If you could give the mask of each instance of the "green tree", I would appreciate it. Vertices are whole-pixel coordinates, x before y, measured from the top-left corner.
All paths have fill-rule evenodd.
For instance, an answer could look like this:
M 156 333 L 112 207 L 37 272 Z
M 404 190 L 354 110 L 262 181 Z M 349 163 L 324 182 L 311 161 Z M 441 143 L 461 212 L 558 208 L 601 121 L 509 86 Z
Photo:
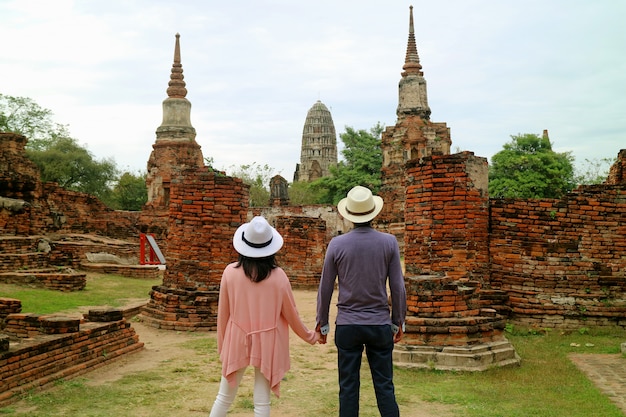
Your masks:
M 584 185 L 601 184 L 607 179 L 611 165 L 616 162 L 616 158 L 601 158 L 587 159 L 586 157 L 584 164 L 577 169 L 575 177 L 577 184 Z
M 69 137 L 69 132 L 67 127 L 57 123 L 52 120 L 53 113 L 49 110 L 41 107 L 30 98 L 9 96 L 0 94 L 0 131 L 11 132 L 20 134 L 28 138 L 27 149 L 42 150 L 49 146 L 54 139 L 61 137 Z
M 97 161 L 87 149 L 79 145 L 76 139 L 71 138 L 67 127 L 53 121 L 53 112 L 43 108 L 30 98 L 9 96 L 0 94 L 0 131 L 14 132 L 27 137 L 26 154 L 39 168 L 42 181 L 48 181 L 55 182 L 65 189 L 87 193 L 97 197 L 107 204 L 113 204 L 112 185 L 118 181 L 118 173 L 116 165 L 112 159 Z
M 517 198 L 560 198 L 575 187 L 573 164 L 573 157 L 570 152 L 559 153 L 552 151 L 552 145 L 548 137 L 534 134 L 521 134 L 516 136 L 511 136 L 512 140 L 504 145 L 502 150 L 497 153 L 492 157 L 489 169 L 489 192 L 492 197 Z
M 316 204 L 323 200 L 328 191 L 320 187 L 314 187 L 313 184 L 305 181 L 297 181 L 289 184 L 288 191 L 290 203 L 292 205 L 307 205 Z
M 118 180 L 117 168 L 113 160 L 107 159 L 100 161 L 95 160 L 90 152 L 85 148 L 79 145 L 76 140 L 68 137 L 58 137 L 51 140 L 46 147 L 40 150 L 27 149 L 27 155 L 39 168 L 42 181 L 56 182 L 63 188 L 93 195 L 104 201 L 110 201 L 111 186 Z
M 113 188 L 111 194 L 110 202 L 106 202 L 110 207 L 120 210 L 140 211 L 147 200 L 147 195 L 146 178 L 145 174 L 135 174 L 128 172 L 124 172 L 119 179 Z
M 311 185 L 312 189 L 323 195 L 319 203 L 335 204 L 346 195 L 351 188 L 357 185 L 361 185 L 370 188 L 375 195 L 380 188 L 382 163 L 381 135 L 385 127 L 379 122 L 368 131 L 362 129 L 358 131 L 348 125 L 345 132 L 339 135 L 344 145 L 341 153 L 343 160 L 330 169 L 331 175 L 314 181 Z
M 260 165 L 255 162 L 251 164 L 245 164 L 238 167 L 233 166 L 227 171 L 230 176 L 241 178 L 244 182 L 250 186 L 250 207 L 261 207 L 268 206 L 270 196 L 269 187 L 269 183 L 274 174 L 273 175 L 274 169 L 267 165 Z

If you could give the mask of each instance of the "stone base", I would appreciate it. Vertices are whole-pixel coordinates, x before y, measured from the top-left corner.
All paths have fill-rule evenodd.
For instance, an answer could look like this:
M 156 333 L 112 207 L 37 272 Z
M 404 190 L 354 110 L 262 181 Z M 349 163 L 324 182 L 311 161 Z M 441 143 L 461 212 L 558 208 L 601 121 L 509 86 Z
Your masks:
M 217 314 L 219 290 L 215 289 L 202 291 L 192 288 L 173 288 L 165 286 L 154 286 L 149 294 L 151 298 L 138 317 L 144 323 L 149 326 L 166 330 L 187 331 L 215 331 L 217 327 Z
M 394 365 L 405 368 L 417 368 L 456 371 L 483 371 L 490 368 L 516 365 L 520 365 L 521 361 L 514 348 L 508 340 L 504 340 L 465 346 L 418 346 L 397 344 L 393 353 Z

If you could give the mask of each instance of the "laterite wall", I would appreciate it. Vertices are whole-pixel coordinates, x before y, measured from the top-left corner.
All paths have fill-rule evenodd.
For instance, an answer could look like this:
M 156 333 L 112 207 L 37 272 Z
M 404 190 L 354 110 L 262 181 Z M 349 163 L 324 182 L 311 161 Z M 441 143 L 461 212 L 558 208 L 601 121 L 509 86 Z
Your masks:
M 149 325 L 159 328 L 182 330 L 215 330 L 219 284 L 223 270 L 227 264 L 237 260 L 237 255 L 232 244 L 232 237 L 237 228 L 247 220 L 249 189 L 240 179 L 227 176 L 208 167 L 182 171 L 180 176 L 172 180 L 171 187 L 169 213 L 169 229 L 167 243 L 167 265 L 162 284 L 152 288 L 149 302 L 142 314 L 143 320 Z
M 40 389 L 57 380 L 69 378 L 99 367 L 125 354 L 140 350 L 143 346 L 133 328 L 122 318 L 106 322 L 83 322 L 77 319 L 73 319 L 15 313 L 7 315 L 3 322 L 3 332 L 0 336 L 5 340 L 11 338 L 10 347 L 4 346 L 0 351 L 0 406 L 16 400 L 16 396 Z
M 487 167 L 487 159 L 474 156 L 471 152 L 449 155 L 435 155 L 409 161 L 406 168 L 405 242 L 404 248 L 405 266 L 407 274 L 445 273 L 448 277 L 471 279 L 481 282 L 489 275 L 488 231 L 489 217 L 489 202 L 486 189 Z
M 551 327 L 565 327 L 585 325 L 626 325 L 626 184 L 616 185 L 602 185 L 581 187 L 559 200 L 544 199 L 540 200 L 491 199 L 490 233 L 491 287 L 508 292 L 512 318 L 527 324 Z

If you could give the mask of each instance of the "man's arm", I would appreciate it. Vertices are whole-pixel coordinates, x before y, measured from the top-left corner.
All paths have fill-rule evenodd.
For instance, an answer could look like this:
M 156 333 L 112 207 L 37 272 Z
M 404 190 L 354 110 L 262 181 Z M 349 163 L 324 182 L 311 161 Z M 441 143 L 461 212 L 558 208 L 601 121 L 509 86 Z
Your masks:
M 394 253 L 390 261 L 388 271 L 389 285 L 391 294 L 392 314 L 392 322 L 394 326 L 394 342 L 400 341 L 404 332 L 404 326 L 406 315 L 406 289 L 400 259 L 399 248 L 397 242 L 394 236 Z
M 333 259 L 332 248 L 332 240 L 328 247 L 325 258 L 318 291 L 317 299 L 316 330 L 321 333 L 320 343 L 325 344 L 329 330 L 329 314 L 330 304 L 334 288 L 337 275 L 337 269 Z

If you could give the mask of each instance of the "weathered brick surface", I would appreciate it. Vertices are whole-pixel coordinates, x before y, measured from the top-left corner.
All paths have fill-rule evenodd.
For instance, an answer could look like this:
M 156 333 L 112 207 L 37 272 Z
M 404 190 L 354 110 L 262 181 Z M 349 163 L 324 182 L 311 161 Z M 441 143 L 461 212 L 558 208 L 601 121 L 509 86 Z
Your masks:
M 150 293 L 150 301 L 142 310 L 142 321 L 147 325 L 168 330 L 191 331 L 216 331 L 217 319 L 217 312 L 219 293 L 219 286 L 214 286 L 208 290 L 198 290 L 193 287 L 187 288 L 173 288 L 162 285 L 153 287 Z
M 579 188 L 560 200 L 489 200 L 486 195 L 486 160 L 467 152 L 449 156 L 449 133 L 445 125 L 408 118 L 383 134 L 383 195 L 386 202 L 379 226 L 401 237 L 408 277 L 432 272 L 462 282 L 479 282 L 479 309 L 490 309 L 524 323 L 543 326 L 626 325 L 624 283 L 625 259 L 624 169 L 626 150 L 621 150 L 605 185 Z M 167 322 L 193 323 L 198 326 L 211 327 L 216 288 L 225 265 L 237 258 L 230 241 L 235 228 L 255 214 L 263 214 L 287 238 L 279 259 L 296 285 L 312 286 L 323 259 L 323 252 L 331 237 L 350 228 L 332 208 L 322 206 L 247 208 L 247 188 L 239 181 L 206 168 L 184 171 L 181 178 L 170 178 L 170 211 L 148 206 L 142 213 L 111 211 L 92 197 L 60 189 L 54 184 L 40 184 L 37 173 L 24 154 L 25 137 L 0 133 L 0 151 L 5 156 L 0 165 L 0 270 L 57 266 L 81 267 L 89 252 L 114 250 L 122 257 L 138 251 L 138 233 L 155 233 L 169 265 L 161 286 L 155 287 L 153 300 L 168 300 L 151 308 L 159 314 L 168 314 Z M 126 239 L 129 246 L 113 249 L 114 244 L 44 238 L 50 235 L 90 234 Z M 171 315 L 177 290 L 183 297 L 173 320 Z M 50 242 L 51 251 L 41 251 L 39 245 L 41 238 Z M 29 236 L 26 243 L 16 243 L 15 235 Z
M 78 291 L 84 289 L 86 285 L 86 273 L 73 271 L 69 272 L 49 271 L 29 270 L 31 271 L 24 271 L 4 272 L 0 273 L 0 283 L 6 283 L 62 291 Z
M 384 208 L 375 221 L 379 226 L 397 237 L 402 249 L 404 245 L 405 181 L 406 180 L 405 165 L 408 161 L 434 155 L 446 155 L 450 153 L 451 138 L 449 129 L 445 123 L 433 122 L 415 114 L 401 114 L 395 126 L 388 126 L 382 134 L 381 139 L 381 149 L 383 158 L 381 171 L 382 181 L 380 193 L 385 202 Z
M 483 280 L 489 273 L 488 235 L 489 213 L 489 203 L 485 185 L 480 181 L 487 176 L 487 161 L 468 152 L 454 155 L 435 155 L 407 162 L 405 225 L 405 246 L 404 255 L 407 274 L 418 274 L 432 272 L 440 272 L 452 277 L 467 277 L 471 279 Z
M 105 274 L 112 274 L 127 277 L 143 279 L 155 279 L 162 278 L 163 272 L 158 265 L 128 265 L 112 264 L 94 263 L 84 262 L 80 264 L 80 270 L 90 272 L 95 272 Z
M 148 160 L 148 174 L 146 178 L 146 185 L 148 189 L 148 200 L 147 207 L 156 210 L 167 210 L 170 203 L 171 183 L 184 169 L 196 169 L 204 165 L 201 148 L 195 140 L 177 140 L 178 138 L 168 139 L 164 137 L 180 134 L 184 137 L 190 134 L 195 138 L 194 128 L 185 129 L 180 127 L 176 129 L 166 129 L 158 133 L 159 139 L 152 145 L 153 149 Z M 184 132 L 175 132 L 181 128 Z
M 622 149 L 618 154 L 618 156 L 616 160 L 609 170 L 609 174 L 607 179 L 605 183 L 609 185 L 624 184 L 626 183 L 626 149 Z
M 218 287 L 225 266 L 238 258 L 232 244 L 232 237 L 237 227 L 246 222 L 248 211 L 248 186 L 239 179 L 230 177 L 206 167 L 193 170 L 185 170 L 181 175 L 172 181 L 170 195 L 167 269 L 165 272 L 162 285 L 153 287 L 150 301 L 143 313 L 146 323 L 159 328 L 184 328 L 188 330 L 215 330 Z
M 550 327 L 568 327 L 584 325 L 626 325 L 626 213 L 626 185 L 583 186 L 559 200 L 520 200 L 492 199 L 490 225 L 491 287 L 507 292 L 513 318 L 527 324 Z
M 75 323 L 79 320 L 44 316 L 13 314 L 6 319 L 12 323 L 6 334 L 15 336 L 11 331 L 14 327 L 23 329 L 17 336 L 23 339 L 10 344 L 9 351 L 0 352 L 0 406 L 15 400 L 18 395 L 34 390 L 38 390 L 59 379 L 67 379 L 101 366 L 125 354 L 137 351 L 143 346 L 133 328 L 124 320 L 102 323 L 85 322 L 80 324 L 80 329 Z M 42 329 L 49 334 L 41 334 Z M 15 326 L 14 322 L 22 323 Z
M 25 148 L 27 141 L 26 137 L 14 133 L 0 132 L 0 196 L 15 199 L 19 199 L 24 200 L 30 203 L 36 200 L 41 194 L 41 184 L 39 171 L 35 164 L 26 157 Z
M 276 257 L 277 261 L 290 279 L 292 287 L 317 288 L 320 278 L 323 265 L 324 251 L 326 247 L 326 222 L 321 219 L 304 217 L 278 217 L 275 226 L 284 239 L 284 250 L 279 251 Z
M 35 164 L 26 157 L 25 148 L 27 140 L 24 136 L 11 133 L 0 132 L 0 234 L 25 235 L 40 235 L 54 232 L 71 233 L 93 233 L 122 238 L 138 236 L 140 228 L 138 212 L 125 212 L 108 209 L 103 203 L 96 198 L 87 194 L 70 191 L 61 188 L 55 183 L 41 183 L 39 172 Z
M 4 327 L 4 323 L 5 319 L 9 314 L 13 314 L 20 313 L 22 308 L 20 300 L 11 298 L 0 297 L 0 332 Z

